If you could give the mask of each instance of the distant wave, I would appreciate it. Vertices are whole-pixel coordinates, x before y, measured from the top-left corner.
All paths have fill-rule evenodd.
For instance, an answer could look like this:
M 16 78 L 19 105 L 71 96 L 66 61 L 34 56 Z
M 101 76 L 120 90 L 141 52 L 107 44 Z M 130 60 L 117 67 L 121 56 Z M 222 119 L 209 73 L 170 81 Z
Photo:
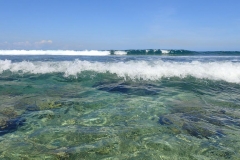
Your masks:
M 171 50 L 155 49 L 149 49 L 145 50 L 126 50 L 124 51 L 128 54 L 126 55 L 162 55 L 167 56 L 165 55 L 172 56 L 200 56 L 198 55 L 204 56 L 208 56 L 208 55 L 212 56 L 216 55 L 217 56 L 231 56 L 231 55 L 235 56 L 240 56 L 240 51 L 199 51 L 181 50 Z
M 158 49 L 152 50 L 154 49 L 150 49 L 148 50 L 131 50 L 130 49 L 129 54 L 135 54 L 139 52 L 140 51 L 141 51 L 142 54 L 153 55 L 182 55 L 180 54 L 184 55 L 195 54 L 195 52 L 194 51 L 182 50 L 172 50 Z
M 103 50 L 105 51 L 97 50 L 85 50 L 81 51 L 67 50 L 0 50 L 0 55 L 59 55 L 80 56 L 98 56 L 119 55 L 157 55 L 162 56 L 160 55 L 167 56 L 200 56 L 198 55 L 205 56 L 240 56 L 240 51 L 204 51 L 198 52 L 200 51 L 180 50 L 176 50 L 156 49 L 148 49 L 144 50 Z
M 24 74 L 28 73 L 33 74 L 61 73 L 63 73 L 65 77 L 71 76 L 77 76 L 85 71 L 90 71 L 100 73 L 107 73 L 114 74 L 120 77 L 127 79 L 129 78 L 133 80 L 158 80 L 162 78 L 166 78 L 175 77 L 184 78 L 190 76 L 201 79 L 222 80 L 228 82 L 236 83 L 240 83 L 240 63 L 226 62 L 202 62 L 198 61 L 186 62 L 176 62 L 162 61 L 162 60 L 147 62 L 149 61 L 139 61 L 117 62 L 95 62 L 76 60 L 72 61 L 44 62 L 40 61 L 32 62 L 27 61 L 17 62 L 14 63 L 9 60 L 0 60 L 0 74 L 4 74 L 6 72 L 11 72 L 17 74 Z
M 80 51 L 68 50 L 0 50 L 0 55 L 69 55 L 76 56 L 80 55 L 85 56 L 104 56 L 112 54 L 109 52 L 111 51 L 107 51 L 89 50 Z
M 114 51 L 114 53 L 112 54 L 117 55 L 127 55 L 127 52 L 123 51 Z

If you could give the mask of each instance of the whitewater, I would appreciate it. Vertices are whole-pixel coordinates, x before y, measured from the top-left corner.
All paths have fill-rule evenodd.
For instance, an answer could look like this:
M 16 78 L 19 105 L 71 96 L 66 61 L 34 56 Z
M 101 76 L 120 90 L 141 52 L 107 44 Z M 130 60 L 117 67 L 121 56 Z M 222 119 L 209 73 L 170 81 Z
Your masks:
M 125 79 L 129 78 L 133 80 L 159 80 L 162 78 L 167 78 L 174 77 L 185 78 L 189 76 L 202 79 L 221 80 L 228 82 L 236 83 L 240 83 L 240 63 L 232 62 L 202 62 L 198 61 L 186 62 L 172 62 L 160 60 L 158 61 L 150 61 L 152 62 L 142 60 L 138 61 L 118 62 L 114 63 L 110 62 L 92 62 L 84 60 L 84 61 L 78 59 L 71 61 L 45 62 L 38 61 L 34 62 L 27 61 L 17 62 L 14 63 L 9 60 L 0 60 L 0 74 L 5 71 L 9 71 L 13 73 L 30 73 L 35 74 L 58 73 L 64 73 L 64 76 L 75 76 L 77 79 L 77 75 L 84 71 L 93 71 L 99 73 L 104 73 L 108 72 L 116 75 Z
M 225 56 L 234 56 L 232 55 L 238 56 L 240 55 L 240 51 L 199 51 L 181 50 L 177 50 L 169 49 L 171 50 L 163 49 L 146 49 L 144 50 L 0 50 L 0 55 L 51 55 L 80 56 L 98 56 L 119 55 L 155 55 L 169 56 L 179 55 L 181 56 L 185 55 L 196 56 L 208 56 L 212 55 Z
M 22 157 L 26 159 L 47 159 L 77 159 L 81 158 L 88 159 L 196 159 L 240 159 L 240 97 L 240 51 L 198 51 L 163 49 L 145 49 L 143 50 L 85 50 L 81 51 L 65 50 L 0 50 L 0 147 L 0 157 L 6 159 L 18 159 Z

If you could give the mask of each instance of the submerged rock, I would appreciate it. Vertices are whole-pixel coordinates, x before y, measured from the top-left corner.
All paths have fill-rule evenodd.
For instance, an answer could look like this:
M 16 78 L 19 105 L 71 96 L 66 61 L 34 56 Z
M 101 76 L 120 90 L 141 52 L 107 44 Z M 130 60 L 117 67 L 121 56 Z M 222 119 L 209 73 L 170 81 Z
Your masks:
M 125 94 L 129 94 L 141 96 L 156 95 L 157 95 L 160 90 L 159 87 L 153 86 L 155 85 L 145 84 L 139 84 L 139 85 L 127 83 L 126 82 L 122 83 L 110 82 L 104 82 L 106 83 L 101 82 L 96 84 L 92 86 L 95 87 L 99 90 L 110 92 L 119 92 Z
M 175 127 L 179 129 L 179 132 L 173 132 L 174 134 L 179 133 L 186 133 L 194 137 L 201 138 L 209 138 L 215 136 L 219 137 L 223 137 L 225 134 L 222 132 L 220 127 L 224 125 L 224 123 L 215 117 L 210 117 L 207 115 L 200 114 L 200 113 L 193 112 L 191 113 L 177 113 L 160 116 L 158 122 L 162 125 L 169 126 L 167 127 L 173 131 L 174 131 Z
M 163 117 L 163 116 L 159 118 L 159 123 L 162 125 L 168 125 L 173 124 L 167 117 Z
M 0 114 L 4 115 L 4 116 L 8 117 L 8 119 L 12 118 L 17 117 L 18 113 L 15 111 L 13 107 L 4 107 L 0 109 Z
M 182 127 L 182 129 L 187 131 L 190 135 L 198 138 L 207 138 L 207 139 L 214 135 L 215 135 L 215 133 L 204 127 L 193 125 L 195 124 L 184 123 Z
M 5 134 L 8 133 L 12 132 L 16 130 L 17 130 L 18 127 L 23 125 L 26 120 L 26 119 L 19 117 L 12 119 L 6 121 L 4 125 L 3 123 L 0 127 L 0 136 Z
M 35 104 L 31 105 L 28 105 L 26 109 L 26 111 L 39 111 L 41 109 Z

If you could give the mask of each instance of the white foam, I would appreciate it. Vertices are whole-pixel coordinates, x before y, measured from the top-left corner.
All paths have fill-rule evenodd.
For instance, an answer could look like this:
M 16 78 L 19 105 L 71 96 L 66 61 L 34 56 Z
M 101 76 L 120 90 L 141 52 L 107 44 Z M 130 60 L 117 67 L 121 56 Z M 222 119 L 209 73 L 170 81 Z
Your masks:
M 167 54 L 171 51 L 166 50 L 162 50 L 160 51 L 164 54 Z
M 123 51 L 114 51 L 114 54 L 117 55 L 127 55 L 127 52 Z
M 0 50 L 0 55 L 73 55 L 78 56 L 76 55 L 93 56 L 101 56 L 110 55 L 110 51 L 106 51 L 90 50 L 79 51 L 67 50 Z
M 36 74 L 55 73 L 60 72 L 64 74 L 64 76 L 76 76 L 80 73 L 84 71 L 92 71 L 100 73 L 104 73 L 108 72 L 124 78 L 129 78 L 133 80 L 158 80 L 164 77 L 177 77 L 184 78 L 188 76 L 192 76 L 196 78 L 204 79 L 217 80 L 222 80 L 228 82 L 236 83 L 240 83 L 240 63 L 226 62 L 202 62 L 198 61 L 188 62 L 165 62 L 160 60 L 152 62 L 142 61 L 116 62 L 118 63 L 102 62 L 93 62 L 77 60 L 73 61 L 47 62 L 30 62 L 26 61 L 18 62 L 14 63 L 8 60 L 0 60 L 0 73 L 8 70 L 15 73 L 29 73 Z

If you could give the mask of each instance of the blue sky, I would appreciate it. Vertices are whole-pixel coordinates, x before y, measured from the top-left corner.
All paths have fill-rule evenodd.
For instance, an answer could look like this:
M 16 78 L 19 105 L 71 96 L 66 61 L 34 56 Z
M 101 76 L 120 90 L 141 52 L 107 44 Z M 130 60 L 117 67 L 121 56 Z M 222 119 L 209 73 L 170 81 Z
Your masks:
M 52 49 L 89 50 L 96 49 L 100 50 L 117 49 L 178 49 L 201 50 L 240 50 L 240 0 L 141 0 L 0 0 L 0 49 Z

